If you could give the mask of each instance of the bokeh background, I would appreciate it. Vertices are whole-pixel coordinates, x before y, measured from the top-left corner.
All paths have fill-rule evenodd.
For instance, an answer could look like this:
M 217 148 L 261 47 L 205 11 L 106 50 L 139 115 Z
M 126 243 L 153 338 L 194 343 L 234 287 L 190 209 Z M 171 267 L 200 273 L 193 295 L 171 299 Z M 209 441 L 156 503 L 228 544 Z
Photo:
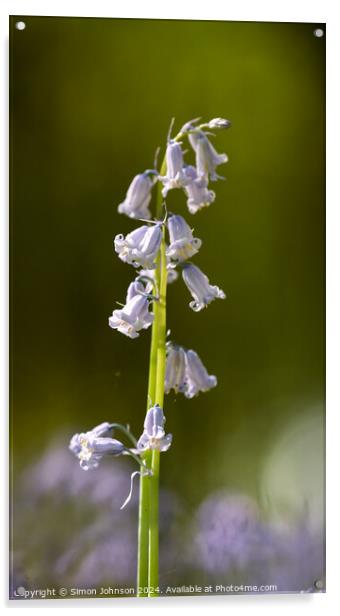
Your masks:
M 276 583 L 281 591 L 324 589 L 324 449 L 324 233 L 325 219 L 324 158 L 325 38 L 312 35 L 320 24 L 256 23 L 25 17 L 26 30 L 14 29 L 19 17 L 10 17 L 11 206 L 11 399 L 13 506 L 12 567 L 14 587 L 37 588 L 46 583 L 69 585 L 134 584 L 137 517 L 136 500 L 127 513 L 118 510 L 127 492 L 132 463 L 103 465 L 98 474 L 82 473 L 67 448 L 72 432 L 85 430 L 105 420 L 129 423 L 138 437 L 145 412 L 150 331 L 133 341 L 108 328 L 107 318 L 121 300 L 134 272 L 114 255 L 112 237 L 133 229 L 134 223 L 116 212 L 134 175 L 152 166 L 156 148 L 165 144 L 170 118 L 175 116 L 177 130 L 190 118 L 223 116 L 233 121 L 231 129 L 216 136 L 217 151 L 227 152 L 230 162 L 220 170 L 227 179 L 216 184 L 216 203 L 189 219 L 204 243 L 195 261 L 227 294 L 228 300 L 216 302 L 197 315 L 187 307 L 191 297 L 180 279 L 169 288 L 168 325 L 176 342 L 198 351 L 210 373 L 218 375 L 219 387 L 190 401 L 179 395 L 166 397 L 167 429 L 175 435 L 172 447 L 162 459 L 161 583 Z M 178 190 L 169 194 L 169 209 L 187 215 L 184 195 Z

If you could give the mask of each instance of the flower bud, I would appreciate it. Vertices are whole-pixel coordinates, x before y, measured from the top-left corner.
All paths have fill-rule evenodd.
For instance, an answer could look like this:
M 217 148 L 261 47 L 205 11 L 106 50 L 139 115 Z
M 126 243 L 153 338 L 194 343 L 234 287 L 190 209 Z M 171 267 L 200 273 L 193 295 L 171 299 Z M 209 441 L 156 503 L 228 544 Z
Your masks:
M 182 275 L 184 281 L 194 300 L 189 305 L 192 309 L 197 312 L 201 310 L 214 300 L 215 298 L 225 299 L 225 293 L 216 286 L 210 285 L 208 277 L 196 266 L 192 264 L 184 264 Z
M 151 198 L 151 191 L 153 184 L 148 172 L 145 172 L 134 177 L 128 189 L 125 200 L 118 206 L 118 212 L 125 214 L 131 218 L 151 219 L 151 215 L 148 208 Z

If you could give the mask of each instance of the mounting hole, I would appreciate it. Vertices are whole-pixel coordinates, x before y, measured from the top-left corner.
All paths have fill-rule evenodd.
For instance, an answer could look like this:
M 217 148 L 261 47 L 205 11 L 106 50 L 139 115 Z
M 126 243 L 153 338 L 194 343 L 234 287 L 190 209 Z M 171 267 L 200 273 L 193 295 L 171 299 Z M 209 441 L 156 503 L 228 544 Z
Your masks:
M 22 31 L 26 28 L 26 23 L 23 21 L 19 21 L 15 23 L 15 26 L 17 30 Z
M 315 37 L 320 38 L 324 36 L 324 30 L 320 28 L 316 28 L 318 29 L 315 29 L 313 33 Z

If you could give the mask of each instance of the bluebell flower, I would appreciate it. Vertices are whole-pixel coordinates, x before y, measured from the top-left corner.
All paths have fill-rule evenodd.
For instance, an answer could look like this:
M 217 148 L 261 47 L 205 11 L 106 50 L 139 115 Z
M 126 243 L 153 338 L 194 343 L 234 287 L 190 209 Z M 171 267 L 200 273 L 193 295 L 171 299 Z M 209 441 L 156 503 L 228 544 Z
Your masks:
M 168 342 L 167 345 L 167 357 L 165 383 L 165 393 L 169 393 L 172 388 L 176 394 L 179 392 L 184 392 L 186 387 L 186 374 L 185 351 L 181 346 Z
M 200 505 L 196 515 L 196 536 L 193 542 L 194 548 L 194 556 L 210 574 L 214 573 L 219 574 L 238 570 L 243 572 L 253 566 L 260 570 L 268 562 L 271 573 L 277 557 L 280 563 L 282 555 L 274 551 L 274 537 L 269 525 L 265 525 L 261 519 L 255 502 L 245 495 L 220 491 L 212 494 Z
M 187 398 L 191 398 L 195 396 L 200 392 L 206 392 L 217 385 L 217 378 L 213 375 L 209 375 L 198 354 L 192 350 L 188 350 L 185 354 L 185 378 L 186 382 L 185 391 L 185 395 Z
M 170 239 L 170 244 L 166 251 L 166 254 L 169 259 L 175 262 L 179 262 L 184 261 L 197 253 L 201 246 L 202 242 L 199 238 L 194 238 L 191 229 L 182 216 L 178 215 L 171 215 L 168 220 L 168 228 Z
M 225 299 L 226 297 L 225 293 L 218 286 L 210 285 L 208 277 L 196 266 L 190 263 L 185 263 L 183 266 L 182 276 L 185 283 L 193 298 L 193 301 L 188 305 L 196 312 L 200 311 L 216 298 Z
M 154 315 L 149 310 L 149 301 L 148 297 L 140 293 L 144 293 L 141 289 L 143 285 L 135 281 L 129 285 L 126 303 L 123 308 L 114 310 L 111 317 L 109 317 L 109 325 L 111 328 L 116 329 L 125 335 L 133 339 L 139 336 L 139 330 L 146 329 L 153 323 Z
M 167 146 L 166 155 L 166 176 L 159 176 L 159 180 L 165 185 L 161 193 L 165 199 L 169 190 L 183 187 L 187 181 L 184 169 L 183 154 L 180 143 L 173 140 L 170 140 Z
M 186 168 L 186 174 L 189 181 L 184 188 L 186 194 L 188 198 L 187 203 L 188 209 L 191 214 L 194 214 L 204 207 L 208 207 L 215 199 L 215 192 L 208 189 L 208 178 L 204 175 L 198 176 L 195 167 L 189 165 Z
M 192 398 L 200 392 L 206 392 L 217 385 L 217 378 L 213 375 L 209 375 L 198 354 L 192 350 L 187 350 L 182 347 L 171 342 L 167 342 L 167 358 L 165 382 L 165 393 L 168 394 L 172 388 L 176 393 L 181 392 L 188 398 Z
M 151 214 L 148 208 L 151 198 L 151 190 L 153 186 L 153 182 L 148 171 L 143 173 L 136 175 L 132 181 L 128 189 L 125 200 L 118 206 L 118 212 L 125 214 L 131 218 L 151 219 Z
M 165 418 L 162 408 L 157 404 L 148 410 L 145 419 L 143 433 L 138 441 L 137 448 L 138 451 L 144 451 L 148 449 L 156 449 L 162 452 L 169 450 L 172 440 L 172 435 L 168 434 L 166 435 L 164 430 Z
M 121 234 L 117 235 L 114 241 L 115 249 L 119 257 L 122 261 L 130 264 L 136 267 L 142 267 L 146 269 L 154 269 L 156 265 L 155 261 L 160 247 L 162 236 L 161 224 L 156 224 L 151 226 L 143 225 L 125 236 Z
M 69 449 L 76 455 L 80 462 L 80 465 L 83 470 L 89 470 L 97 468 L 102 457 L 107 454 L 115 456 L 122 454 L 125 449 L 124 445 L 118 440 L 102 436 L 109 432 L 111 425 L 107 422 L 105 422 L 85 433 L 74 434 L 70 442 Z
M 209 177 L 213 181 L 224 178 L 216 173 L 216 167 L 219 165 L 227 162 L 229 157 L 224 153 L 218 154 L 206 135 L 203 131 L 197 130 L 199 131 L 189 134 L 189 140 L 196 154 L 196 167 L 198 176 L 204 176 Z

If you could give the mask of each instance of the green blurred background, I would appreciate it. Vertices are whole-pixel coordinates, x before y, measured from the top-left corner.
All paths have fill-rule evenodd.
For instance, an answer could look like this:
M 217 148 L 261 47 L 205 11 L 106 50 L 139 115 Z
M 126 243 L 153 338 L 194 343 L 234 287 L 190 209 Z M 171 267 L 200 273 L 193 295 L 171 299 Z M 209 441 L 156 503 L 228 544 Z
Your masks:
M 133 341 L 108 328 L 108 318 L 118 301 L 124 302 L 126 288 L 135 273 L 113 254 L 112 237 L 136 227 L 132 221 L 116 212 L 134 175 L 152 166 L 156 147 L 164 145 L 171 116 L 176 118 L 176 128 L 200 115 L 205 121 L 220 115 L 231 120 L 233 128 L 216 136 L 216 150 L 227 153 L 231 162 L 220 170 L 228 179 L 213 186 L 217 196 L 215 204 L 192 217 L 187 214 L 184 195 L 178 190 L 169 194 L 169 208 L 188 217 L 204 244 L 195 261 L 227 294 L 227 301 L 217 301 L 198 315 L 189 310 L 190 295 L 180 279 L 169 288 L 168 323 L 175 341 L 199 352 L 210 373 L 218 375 L 219 387 L 190 401 L 171 395 L 166 400 L 167 429 L 175 435 L 172 448 L 162 459 L 162 485 L 176 490 L 190 508 L 200 502 L 209 491 L 223 487 L 243 491 L 264 502 L 263 495 L 295 504 L 316 494 L 318 512 L 322 510 L 324 381 L 324 155 L 325 39 L 313 36 L 317 24 L 249 23 L 34 17 L 24 17 L 26 30 L 16 31 L 14 17 L 10 18 L 11 80 L 11 380 L 13 455 L 14 469 L 19 471 L 44 449 L 54 435 L 88 429 L 104 420 L 130 423 L 137 436 L 141 431 L 146 402 L 150 330 Z M 318 426 L 311 443 L 284 437 L 298 425 L 303 436 L 311 422 Z

